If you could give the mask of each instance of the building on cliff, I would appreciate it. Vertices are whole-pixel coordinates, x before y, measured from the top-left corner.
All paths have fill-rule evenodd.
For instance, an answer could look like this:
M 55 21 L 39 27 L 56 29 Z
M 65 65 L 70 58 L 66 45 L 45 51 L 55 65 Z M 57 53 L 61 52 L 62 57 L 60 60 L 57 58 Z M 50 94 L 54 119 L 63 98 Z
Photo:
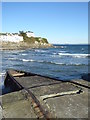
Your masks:
M 18 33 L 0 33 L 0 41 L 3 42 L 20 42 L 24 40 L 23 36 L 22 36 Z M 30 31 L 26 31 L 28 32 L 25 32 L 27 37 L 35 37 L 34 33 Z M 22 31 L 21 30 L 21 32 L 22 32 Z
M 23 41 L 23 37 L 18 35 L 19 34 L 13 34 L 7 33 L 5 34 L 1 34 L 0 37 L 0 41 L 5 42 L 18 42 Z
M 27 37 L 35 37 L 34 33 L 31 31 L 27 31 L 26 33 Z

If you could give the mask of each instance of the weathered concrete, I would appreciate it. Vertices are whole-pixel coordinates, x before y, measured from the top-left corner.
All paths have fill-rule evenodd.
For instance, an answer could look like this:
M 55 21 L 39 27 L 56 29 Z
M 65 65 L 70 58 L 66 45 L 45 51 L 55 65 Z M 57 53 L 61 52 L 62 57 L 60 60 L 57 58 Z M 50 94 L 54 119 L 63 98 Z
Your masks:
M 2 119 L 2 97 L 0 97 L 0 120 Z
M 43 102 L 47 103 L 45 104 L 48 105 L 51 111 L 54 111 L 55 115 L 59 118 L 88 118 L 88 94 L 86 90 L 85 93 L 77 94 L 70 95 L 66 95 L 58 97 L 51 98 L 47 99 Z
M 9 73 L 13 75 L 16 83 L 15 84 L 18 85 L 17 83 L 18 83 L 22 86 L 23 89 L 17 92 L 13 92 L 2 96 L 3 115 L 6 118 L 46 118 L 44 119 L 51 118 L 88 118 L 88 90 L 89 88 L 88 83 L 87 81 L 79 80 L 75 80 L 71 82 L 69 80 L 68 82 L 58 81 L 54 79 L 49 78 L 34 74 L 23 73 L 23 72 L 9 71 Z M 6 78 L 6 84 L 8 84 L 8 80 Z M 14 82 L 12 78 L 11 81 L 13 81 Z M 10 80 L 9 81 L 10 83 Z
M 2 108 L 0 104 L 0 120 L 2 119 Z
M 27 88 L 39 87 L 45 85 L 51 84 L 60 83 L 60 81 L 56 81 L 51 79 L 42 77 L 35 75 L 35 76 L 21 77 L 22 78 L 18 77 L 15 77 L 15 78 L 19 83 Z
M 37 117 L 33 109 L 31 101 L 32 103 L 32 101 L 29 96 L 29 98 L 28 99 L 27 92 L 24 90 L 20 90 L 22 91 L 10 93 L 6 95 L 3 95 L 2 98 L 3 112 L 3 117 L 6 118 L 37 118 Z

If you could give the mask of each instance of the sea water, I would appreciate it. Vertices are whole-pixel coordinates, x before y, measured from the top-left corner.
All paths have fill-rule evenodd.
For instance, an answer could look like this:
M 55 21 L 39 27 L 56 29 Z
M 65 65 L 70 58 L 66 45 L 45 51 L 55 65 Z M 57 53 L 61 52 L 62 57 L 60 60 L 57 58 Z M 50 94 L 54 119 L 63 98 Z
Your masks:
M 2 67 L 0 75 L 1 77 L 0 82 L 0 86 L 3 86 L 4 77 L 6 70 L 11 68 L 19 70 L 21 70 L 47 76 L 55 78 L 62 80 L 66 80 L 79 79 L 83 74 L 88 73 L 88 68 L 89 64 L 88 64 L 90 60 L 90 57 L 88 49 L 88 45 L 54 45 L 54 48 L 35 49 L 19 50 L 8 50 L 0 51 L 0 53 L 2 56 L 1 63 L 1 67 Z

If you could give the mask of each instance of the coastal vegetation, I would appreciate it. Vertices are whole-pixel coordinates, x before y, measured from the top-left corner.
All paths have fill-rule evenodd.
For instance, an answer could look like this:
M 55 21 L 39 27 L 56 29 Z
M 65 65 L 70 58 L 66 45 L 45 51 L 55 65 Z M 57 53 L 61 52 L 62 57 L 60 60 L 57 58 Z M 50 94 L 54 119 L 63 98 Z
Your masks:
M 28 37 L 25 32 L 21 31 L 19 31 L 20 34 L 18 35 L 23 36 L 24 42 L 31 43 L 31 44 L 36 42 L 37 43 L 44 43 L 48 44 L 48 40 L 46 38 L 36 37 Z
M 6 35 L 6 33 L 0 33 L 0 35 Z

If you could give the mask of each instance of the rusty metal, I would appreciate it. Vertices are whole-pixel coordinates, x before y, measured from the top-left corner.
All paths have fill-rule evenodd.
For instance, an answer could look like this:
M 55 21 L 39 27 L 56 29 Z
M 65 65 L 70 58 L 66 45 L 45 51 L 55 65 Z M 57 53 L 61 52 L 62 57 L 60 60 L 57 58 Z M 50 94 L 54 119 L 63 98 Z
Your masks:
M 50 120 L 50 116 L 51 116 L 49 112 L 48 111 L 44 111 L 44 110 L 41 105 L 39 101 L 31 91 L 23 86 L 18 82 L 17 82 L 13 76 L 11 75 L 9 71 L 7 71 L 5 81 L 5 85 L 11 84 L 12 82 L 17 86 L 18 90 L 25 89 L 28 93 L 32 99 L 32 104 L 34 104 L 35 102 L 36 106 L 34 106 L 35 111 L 38 113 L 38 117 L 41 118 L 43 117 L 44 118 L 47 120 Z M 38 108 L 39 111 L 37 111 Z M 6 81 L 6 79 L 7 79 L 7 80 Z

